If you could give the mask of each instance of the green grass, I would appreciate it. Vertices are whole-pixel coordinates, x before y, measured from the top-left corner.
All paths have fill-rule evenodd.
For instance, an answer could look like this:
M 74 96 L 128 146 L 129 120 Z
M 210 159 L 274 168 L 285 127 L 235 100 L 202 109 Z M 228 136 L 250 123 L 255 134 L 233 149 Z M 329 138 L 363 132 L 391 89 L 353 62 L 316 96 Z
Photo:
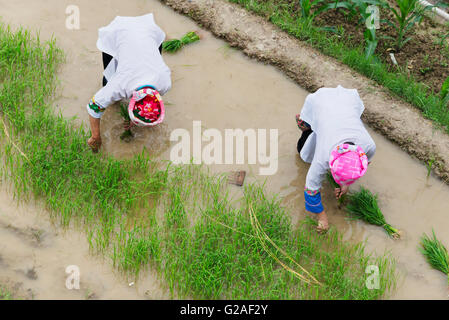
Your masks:
M 333 189 L 337 188 L 341 188 L 341 187 L 334 179 L 331 172 L 327 170 L 326 174 L 326 178 L 328 182 L 329 182 Z M 346 201 L 346 194 L 344 194 L 337 200 L 338 202 L 339 207 L 343 206 Z
M 1 285 L 0 286 L 0 300 L 13 300 L 15 299 L 12 293 L 5 287 Z
M 432 229 L 432 238 L 425 234 L 421 238 L 421 246 L 420 250 L 428 262 L 433 268 L 442 272 L 448 276 L 448 286 L 449 284 L 449 257 L 448 252 L 446 248 L 441 241 L 437 239 L 434 231 Z
M 55 74 L 58 66 L 63 62 L 63 53 L 57 48 L 54 40 L 43 42 L 32 37 L 28 31 L 20 30 L 14 32 L 0 25 L 0 104 L 1 126 L 2 178 L 12 183 L 16 199 L 27 200 L 36 199 L 49 210 L 55 223 L 84 229 L 93 252 L 104 254 L 118 270 L 139 277 L 150 267 L 157 272 L 174 297 L 257 299 L 376 299 L 386 296 L 395 286 L 394 260 L 387 255 L 375 257 L 365 253 L 363 244 L 347 244 L 336 230 L 332 230 L 325 236 L 316 235 L 311 220 L 303 220 L 297 228 L 292 226 L 289 213 L 275 196 L 268 196 L 261 185 L 248 185 L 242 194 L 231 196 L 224 176 L 211 176 L 202 168 L 194 165 L 174 166 L 167 162 L 152 159 L 144 152 L 129 160 L 118 160 L 103 154 L 92 154 L 86 144 L 88 133 L 83 127 L 76 127 L 73 122 L 53 113 L 51 102 L 57 81 Z M 371 263 L 380 267 L 380 290 L 367 290 L 365 269 Z
M 339 38 L 336 34 L 326 32 L 310 23 L 310 21 L 304 19 L 300 16 L 300 12 L 296 12 L 291 8 L 290 1 L 284 0 L 278 1 L 256 0 L 229 0 L 230 2 L 237 3 L 241 5 L 248 10 L 268 18 L 272 23 L 288 33 L 318 49 L 323 53 L 338 60 L 371 79 L 382 85 L 390 91 L 407 102 L 417 107 L 423 114 L 427 118 L 434 121 L 437 125 L 443 127 L 446 132 L 449 133 L 449 109 L 443 106 L 440 98 L 437 93 L 433 93 L 426 85 L 418 82 L 399 69 L 395 72 L 390 72 L 387 66 L 378 59 L 365 57 L 364 48 L 361 46 L 353 46 L 343 38 Z
M 121 102 L 120 105 L 120 110 L 119 112 L 122 117 L 123 117 L 124 121 L 130 123 L 130 118 L 126 104 Z M 134 135 L 130 129 L 127 130 L 123 130 L 125 131 L 120 135 L 120 139 L 123 140 L 125 140 L 127 142 L 131 140 L 134 136 Z

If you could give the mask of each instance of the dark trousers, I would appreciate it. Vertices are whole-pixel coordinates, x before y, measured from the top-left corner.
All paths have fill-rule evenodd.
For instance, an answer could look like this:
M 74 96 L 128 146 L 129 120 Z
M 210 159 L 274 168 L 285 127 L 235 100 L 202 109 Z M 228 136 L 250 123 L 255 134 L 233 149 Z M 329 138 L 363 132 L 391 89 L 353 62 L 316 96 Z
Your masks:
M 313 130 L 311 129 L 309 130 L 303 131 L 301 136 L 299 140 L 298 139 L 297 148 L 298 153 L 300 153 L 304 145 L 311 133 L 313 133 Z M 353 145 L 356 145 L 352 142 L 348 141 L 343 143 Z
M 112 56 L 103 52 L 102 53 L 102 57 L 104 69 L 106 69 L 106 68 L 110 62 L 113 58 Z M 107 81 L 105 77 L 103 75 L 103 88 L 107 83 Z M 162 53 L 162 43 L 159 48 L 159 51 L 161 55 Z
M 298 153 L 300 153 L 304 145 L 307 140 L 307 139 L 313 131 L 312 129 L 304 131 L 303 131 L 301 136 L 299 140 L 298 139 L 297 148 Z

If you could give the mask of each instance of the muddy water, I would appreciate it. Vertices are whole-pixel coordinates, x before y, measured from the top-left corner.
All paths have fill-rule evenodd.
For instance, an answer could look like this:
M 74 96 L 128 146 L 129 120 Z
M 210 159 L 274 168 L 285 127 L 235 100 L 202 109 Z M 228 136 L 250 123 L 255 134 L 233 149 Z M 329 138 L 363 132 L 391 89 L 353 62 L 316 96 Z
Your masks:
M 282 194 L 286 205 L 290 207 L 293 222 L 304 217 L 303 191 L 304 181 L 308 166 L 301 162 L 296 152 L 296 144 L 299 134 L 293 116 L 299 112 L 307 93 L 271 67 L 249 60 L 239 52 L 229 48 L 225 43 L 214 38 L 207 31 L 202 31 L 202 42 L 192 45 L 175 55 L 163 55 L 172 70 L 173 89 L 164 97 L 167 105 L 166 121 L 156 129 L 136 129 L 136 139 L 128 144 L 120 141 L 121 121 L 117 106 L 111 106 L 105 114 L 102 123 L 104 151 L 121 158 L 131 156 L 145 147 L 162 158 L 168 159 L 170 152 L 169 136 L 174 129 L 183 128 L 192 133 L 193 120 L 200 120 L 203 129 L 216 128 L 224 135 L 224 129 L 279 129 L 278 170 L 274 176 L 258 176 L 259 165 L 212 165 L 212 170 L 220 172 L 242 168 L 249 171 L 249 181 L 266 179 L 268 190 Z M 449 187 L 432 178 L 426 179 L 426 169 L 379 135 L 372 133 L 377 145 L 377 153 L 367 175 L 359 182 L 379 194 L 381 206 L 388 221 L 404 231 L 403 239 L 399 241 L 390 240 L 381 229 L 355 221 L 348 221 L 330 196 L 329 187 L 324 190 L 325 204 L 331 223 L 343 232 L 345 239 L 352 241 L 366 240 L 368 250 L 382 253 L 388 248 L 397 260 L 401 279 L 397 290 L 391 297 L 401 299 L 445 299 L 447 295 L 446 280 L 445 276 L 429 268 L 417 249 L 421 232 L 430 232 L 432 227 L 444 243 L 449 244 L 449 232 L 446 227 L 447 201 L 449 197 Z M 169 37 L 178 37 L 188 31 L 200 29 L 186 17 L 178 15 L 158 2 L 146 0 L 120 1 L 73 1 L 49 0 L 36 2 L 0 0 L 1 13 L 4 21 L 41 30 L 41 38 L 48 38 L 53 32 L 67 55 L 67 62 L 62 68 L 60 75 L 62 89 L 56 102 L 56 109 L 68 117 L 76 116 L 78 123 L 87 123 L 86 103 L 100 87 L 102 70 L 101 57 L 95 46 L 98 28 L 109 23 L 116 15 L 136 15 L 153 12 L 157 22 L 165 31 Z M 81 29 L 76 31 L 65 29 L 65 7 L 70 4 L 78 4 L 81 14 Z M 54 278 L 39 286 L 42 291 L 53 290 Z M 96 260 L 91 260 L 89 268 L 95 270 Z M 0 232 L 0 237 L 12 236 L 4 232 Z M 27 219 L 35 219 L 33 214 L 28 214 Z M 143 282 L 152 283 L 150 277 Z
M 49 213 L 32 204 L 18 204 L 3 187 L 0 196 L 0 283 L 5 284 L 22 299 L 163 299 L 169 297 L 168 292 L 162 289 L 155 275 L 149 272 L 145 277 L 144 281 L 134 284 L 132 279 L 114 273 L 109 264 L 103 258 L 91 256 L 85 235 L 75 231 L 58 228 L 49 222 Z M 79 287 L 67 288 L 66 282 L 69 277 L 76 274 L 71 272 L 66 273 L 66 268 L 75 264 L 79 269 Z M 69 281 L 69 285 L 75 285 L 75 281 Z

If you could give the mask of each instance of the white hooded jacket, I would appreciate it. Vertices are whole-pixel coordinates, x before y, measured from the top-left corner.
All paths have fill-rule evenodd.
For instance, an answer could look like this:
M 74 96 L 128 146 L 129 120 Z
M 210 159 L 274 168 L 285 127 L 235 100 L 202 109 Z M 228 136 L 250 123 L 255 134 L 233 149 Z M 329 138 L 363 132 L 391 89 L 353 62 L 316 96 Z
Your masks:
M 345 142 L 352 142 L 362 148 L 370 161 L 375 153 L 376 146 L 373 140 L 365 128 L 361 120 L 361 116 L 364 110 L 364 106 L 356 89 L 346 89 L 339 85 L 337 88 L 321 88 L 314 93 L 307 96 L 301 113 L 300 118 L 308 123 L 311 127 L 313 132 L 307 139 L 300 153 L 301 158 L 306 162 L 311 163 L 306 179 L 306 189 L 312 191 L 317 191 L 321 188 L 323 179 L 329 167 L 329 161 L 331 152 L 336 146 Z
M 165 63 L 159 51 L 159 48 L 165 38 L 165 34 L 156 24 L 152 13 L 138 17 L 122 17 L 118 16 L 107 26 L 99 29 L 99 37 L 97 42 L 97 46 L 99 50 L 112 56 L 113 58 L 104 71 L 104 76 L 109 82 L 95 94 L 93 99 L 94 103 L 103 109 L 107 108 L 110 104 L 123 99 L 130 99 L 134 90 L 142 86 L 147 85 L 153 86 L 163 96 L 171 87 L 171 71 Z M 92 117 L 100 118 L 102 114 L 94 111 L 87 106 L 87 110 Z

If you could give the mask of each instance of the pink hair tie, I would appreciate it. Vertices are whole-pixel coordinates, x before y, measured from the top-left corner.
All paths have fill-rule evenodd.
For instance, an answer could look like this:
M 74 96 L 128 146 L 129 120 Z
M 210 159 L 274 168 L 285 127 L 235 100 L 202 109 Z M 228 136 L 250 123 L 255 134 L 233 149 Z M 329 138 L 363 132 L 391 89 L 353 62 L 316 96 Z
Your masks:
M 333 178 L 340 185 L 350 185 L 365 174 L 368 166 L 368 159 L 362 148 L 358 146 L 346 144 L 342 144 L 337 146 L 331 153 L 329 164 Z

